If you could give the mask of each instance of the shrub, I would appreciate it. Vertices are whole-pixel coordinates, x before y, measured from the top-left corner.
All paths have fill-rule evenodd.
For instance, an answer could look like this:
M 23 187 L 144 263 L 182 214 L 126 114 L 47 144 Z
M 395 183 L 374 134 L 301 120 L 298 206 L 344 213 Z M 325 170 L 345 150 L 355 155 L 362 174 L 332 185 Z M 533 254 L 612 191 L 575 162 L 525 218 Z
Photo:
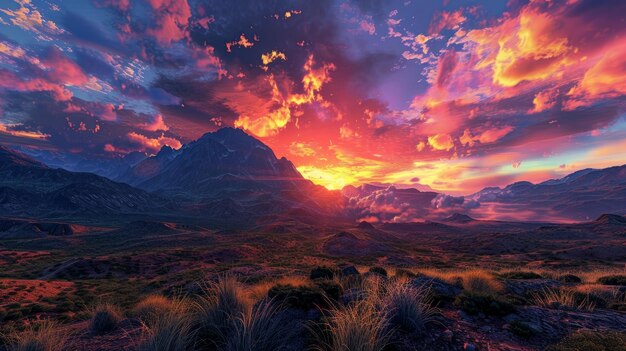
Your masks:
M 495 295 L 502 290 L 502 285 L 490 274 L 484 271 L 478 270 L 471 270 L 463 273 L 461 277 L 462 286 L 464 290 L 472 294 L 477 295 Z
M 38 324 L 32 325 L 29 328 L 22 332 L 11 335 L 9 337 L 13 344 L 11 349 L 15 351 L 61 351 L 65 350 L 68 338 L 67 333 L 60 330 L 57 324 L 47 321 L 45 321 Z
M 584 310 L 591 311 L 595 308 L 595 304 L 591 299 L 588 294 L 581 294 L 569 289 L 561 289 L 545 288 L 539 293 L 533 293 L 532 296 L 536 304 L 540 306 L 557 309 Z
M 246 309 L 236 320 L 233 333 L 227 342 L 225 347 L 225 351 L 273 350 L 285 350 L 291 345 L 297 329 L 290 322 L 280 310 L 280 306 L 271 300 L 263 300 L 257 304 Z
M 518 320 L 514 320 L 514 321 L 510 323 L 510 331 L 514 334 L 522 338 L 528 339 L 529 338 L 533 337 L 536 333 L 537 332 L 526 323 L 522 321 Z
M 319 266 L 312 270 L 310 274 L 310 278 L 311 280 L 320 279 L 333 279 L 335 276 L 335 272 L 332 268 Z
M 455 305 L 457 306 L 470 315 L 475 315 L 481 313 L 488 315 L 499 316 L 505 316 L 515 311 L 514 306 L 508 302 L 490 295 L 484 295 L 467 292 L 464 292 L 455 298 Z
M 399 278 L 403 278 L 401 279 L 408 278 L 414 278 L 418 276 L 414 273 L 406 269 L 400 269 L 402 268 L 398 269 L 397 269 L 394 274 L 394 277 Z
M 173 305 L 172 301 L 164 296 L 156 295 L 150 295 L 139 302 L 135 307 L 133 311 L 133 315 L 141 320 L 143 323 L 150 324 L 157 320 L 158 317 L 166 313 L 172 309 Z
M 302 286 L 284 285 L 279 284 L 271 288 L 268 292 L 268 297 L 277 301 L 283 303 L 287 306 L 305 310 L 309 310 L 317 306 L 327 306 L 328 300 L 327 302 L 326 293 L 320 287 L 313 285 Z
M 558 343 L 547 348 L 548 351 L 617 351 L 626 350 L 626 334 L 606 331 L 579 331 L 566 337 Z
M 341 285 L 334 281 L 322 280 L 324 281 L 316 281 L 315 284 L 318 287 L 323 291 L 327 297 L 335 301 L 339 300 L 343 293 L 343 289 Z
M 224 344 L 227 340 L 229 336 L 233 332 L 235 320 L 248 308 L 249 303 L 246 299 L 246 293 L 241 284 L 234 277 L 227 276 L 219 278 L 216 282 L 207 282 L 202 290 L 203 292 L 195 306 L 196 313 L 198 321 L 198 334 L 201 343 L 206 345 Z
M 582 281 L 583 280 L 579 277 L 575 275 L 571 274 L 566 274 L 558 277 L 558 279 L 560 282 L 567 283 L 581 283 Z
M 382 303 L 382 308 L 387 314 L 390 324 L 408 332 L 417 333 L 423 333 L 426 329 L 426 325 L 434 320 L 435 316 L 439 313 L 438 309 L 432 307 L 428 296 L 429 292 L 426 288 L 417 288 L 407 284 L 396 283 L 388 286 L 387 291 Z
M 376 308 L 375 304 L 368 300 L 362 300 L 349 305 L 344 308 L 336 308 L 328 312 L 329 314 L 321 325 L 322 331 L 312 330 L 312 332 L 320 342 L 312 349 L 323 351 L 348 350 L 371 351 L 382 351 L 385 347 L 389 345 L 391 334 L 387 327 L 387 316 Z
M 373 273 L 386 277 L 388 276 L 387 270 L 385 268 L 377 266 L 376 266 L 369 268 L 369 272 Z
M 621 286 L 626 285 L 626 276 L 624 275 L 612 275 L 608 276 L 600 277 L 598 280 L 599 283 L 605 285 L 619 285 Z
M 526 271 L 513 271 L 511 272 L 507 272 L 502 274 L 502 277 L 508 279 L 526 280 L 535 279 L 542 279 L 542 276 L 534 272 Z
M 190 313 L 188 303 L 184 300 L 174 300 L 170 309 L 163 314 L 160 314 L 150 325 L 144 324 L 142 341 L 139 346 L 139 351 L 188 351 L 194 349 L 195 334 L 193 330 L 193 325 L 192 314 Z
M 91 312 L 92 316 L 89 327 L 90 332 L 94 334 L 103 334 L 115 330 L 122 319 L 122 314 L 118 307 L 107 303 L 103 303 L 105 304 L 100 304 L 93 308 Z

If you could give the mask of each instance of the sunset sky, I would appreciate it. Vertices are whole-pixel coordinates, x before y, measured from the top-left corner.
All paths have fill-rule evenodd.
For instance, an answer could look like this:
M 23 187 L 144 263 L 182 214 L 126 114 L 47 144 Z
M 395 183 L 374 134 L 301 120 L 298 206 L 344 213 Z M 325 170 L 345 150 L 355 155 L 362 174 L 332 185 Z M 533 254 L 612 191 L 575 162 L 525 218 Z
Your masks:
M 367 182 L 422 184 L 453 194 L 469 194 L 487 186 L 501 186 L 518 180 L 541 181 L 585 168 L 626 164 L 626 0 L 460 1 L 447 0 L 278 1 L 132 0 L 3 0 L 0 6 L 0 143 L 77 154 L 93 159 L 120 157 L 132 151 L 157 152 L 164 144 L 175 148 L 226 125 L 241 128 L 268 144 L 277 155 L 289 158 L 304 176 L 331 189 Z

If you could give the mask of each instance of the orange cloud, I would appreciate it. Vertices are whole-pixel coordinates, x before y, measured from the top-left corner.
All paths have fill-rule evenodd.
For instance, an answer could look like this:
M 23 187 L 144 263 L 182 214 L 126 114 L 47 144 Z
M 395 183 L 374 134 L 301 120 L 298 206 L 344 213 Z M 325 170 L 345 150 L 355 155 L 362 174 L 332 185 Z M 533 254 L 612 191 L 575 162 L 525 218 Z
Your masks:
M 283 53 L 274 50 L 266 54 L 262 54 L 261 58 L 263 63 L 263 65 L 267 65 L 273 62 L 278 59 L 280 59 L 284 61 L 286 61 L 286 55 Z
M 178 140 L 174 138 L 164 136 L 163 134 L 156 138 L 150 138 L 144 135 L 135 132 L 131 132 L 127 134 L 127 138 L 132 142 L 138 144 L 142 150 L 148 151 L 154 153 L 158 152 L 163 146 L 169 146 L 175 149 L 182 147 L 182 143 Z
M 254 43 L 250 42 L 246 37 L 245 34 L 242 33 L 238 41 L 227 42 L 226 44 L 227 52 L 231 52 L 231 47 L 236 46 L 247 48 L 254 46 Z
M 18 130 L 14 129 L 14 126 L 4 124 L 0 123 L 0 134 L 6 134 L 17 137 L 32 139 L 40 139 L 44 140 L 49 138 L 50 135 L 42 133 L 38 131 L 32 131 Z
M 585 106 L 597 99 L 618 97 L 626 94 L 626 41 L 618 46 L 618 50 L 611 50 L 604 55 L 592 68 L 587 71 L 581 81 L 566 94 L 572 98 L 566 104 L 565 109 L 572 109 L 581 106 Z
M 447 134 L 437 134 L 428 137 L 428 142 L 431 147 L 435 150 L 443 151 L 443 150 L 447 151 L 451 150 L 454 146 L 453 140 L 451 136 Z
M 159 114 L 154 117 L 154 119 L 151 123 L 142 125 L 142 128 L 147 131 L 154 131 L 152 132 L 161 131 L 169 131 L 169 127 L 165 124 L 162 114 Z
M 533 102 L 534 108 L 530 112 L 536 113 L 544 111 L 552 108 L 556 103 L 556 99 L 558 96 L 558 90 L 552 90 L 548 89 L 540 92 L 535 95 Z
M 242 115 L 233 123 L 237 127 L 245 129 L 260 137 L 272 136 L 285 127 L 290 121 L 292 116 L 292 109 L 301 105 L 308 104 L 314 102 L 326 103 L 320 94 L 323 85 L 327 82 L 331 80 L 330 73 L 335 68 L 333 64 L 325 64 L 318 68 L 314 68 L 315 63 L 312 54 L 303 67 L 306 72 L 302 80 L 302 83 L 304 92 L 300 94 L 283 93 L 279 88 L 274 76 L 271 74 L 267 80 L 271 88 L 271 100 L 277 107 L 261 116 Z

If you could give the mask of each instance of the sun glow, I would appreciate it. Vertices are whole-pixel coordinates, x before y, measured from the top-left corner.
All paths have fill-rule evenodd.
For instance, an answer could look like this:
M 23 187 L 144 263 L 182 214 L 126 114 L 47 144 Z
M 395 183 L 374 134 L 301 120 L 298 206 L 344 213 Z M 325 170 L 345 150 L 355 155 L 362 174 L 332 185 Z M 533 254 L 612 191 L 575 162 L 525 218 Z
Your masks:
M 312 166 L 301 166 L 297 168 L 304 178 L 311 180 L 315 184 L 323 186 L 330 190 L 341 190 L 344 186 L 357 183 L 358 179 L 354 176 L 352 171 L 347 167 L 337 167 L 319 168 Z

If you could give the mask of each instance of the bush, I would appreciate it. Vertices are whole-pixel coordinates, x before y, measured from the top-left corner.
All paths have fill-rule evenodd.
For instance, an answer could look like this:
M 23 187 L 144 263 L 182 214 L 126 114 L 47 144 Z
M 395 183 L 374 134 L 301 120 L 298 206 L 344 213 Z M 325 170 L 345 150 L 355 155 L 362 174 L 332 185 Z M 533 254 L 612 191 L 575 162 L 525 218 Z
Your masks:
M 558 279 L 560 282 L 567 283 L 581 283 L 582 281 L 583 280 L 579 277 L 575 275 L 571 274 L 566 274 L 558 277 Z
M 9 338 L 12 341 L 13 345 L 11 349 L 15 351 L 61 351 L 65 350 L 68 338 L 67 333 L 60 330 L 57 324 L 47 321 L 45 321 L 35 325 L 32 325 L 26 330 L 20 333 L 10 335 Z
M 395 271 L 394 277 L 399 278 L 414 278 L 418 275 L 406 269 L 402 269 L 400 268 Z
M 279 284 L 272 287 L 268 292 L 268 297 L 279 302 L 283 303 L 287 306 L 294 308 L 302 309 L 307 311 L 318 306 L 328 306 L 328 301 L 326 297 L 326 293 L 320 287 L 313 285 L 300 286 L 286 285 Z
M 616 285 L 621 286 L 626 285 L 626 276 L 622 275 L 613 275 L 609 276 L 605 276 L 598 279 L 598 283 L 605 285 Z
M 322 331 L 315 330 L 311 330 L 319 343 L 314 349 L 322 351 L 349 350 L 370 351 L 382 351 L 389 345 L 391 335 L 387 327 L 387 318 L 385 314 L 377 309 L 374 303 L 368 300 L 362 300 L 349 305 L 344 308 L 336 308 L 330 311 L 321 326 Z
M 439 314 L 439 310 L 431 306 L 431 302 L 428 295 L 429 291 L 425 288 L 417 288 L 407 284 L 396 283 L 387 287 L 387 291 L 382 303 L 382 310 L 386 311 L 388 320 L 390 324 L 407 332 L 416 333 L 421 333 L 425 332 L 427 324 L 433 321 L 436 315 Z
M 326 280 L 322 281 L 316 281 L 314 284 L 322 290 L 323 290 L 327 297 L 335 301 L 339 300 L 343 293 L 343 287 L 335 281 L 329 281 Z
M 533 337 L 536 333 L 536 331 L 528 325 L 528 324 L 524 322 L 519 320 L 516 320 L 510 323 L 510 331 L 514 334 L 522 338 L 527 339 Z
M 173 305 L 172 301 L 164 296 L 156 295 L 152 295 L 145 298 L 138 303 L 135 307 L 133 311 L 133 315 L 141 320 L 143 323 L 150 324 L 157 320 L 158 317 L 166 313 L 172 309 Z
M 120 310 L 116 306 L 109 304 L 100 304 L 94 308 L 91 312 L 92 316 L 89 327 L 90 332 L 94 334 L 103 334 L 115 330 L 122 319 L 122 314 Z
M 139 351 L 188 351 L 193 350 L 194 346 L 195 334 L 193 331 L 193 324 L 192 315 L 190 312 L 188 304 L 185 300 L 175 300 L 172 304 L 171 308 L 165 313 L 160 315 L 149 325 L 144 324 L 142 341 L 139 346 Z
M 236 320 L 233 333 L 226 344 L 225 350 L 230 351 L 263 350 L 286 350 L 292 343 L 297 330 L 293 325 L 280 310 L 280 306 L 271 300 L 263 300 L 254 306 L 247 309 Z
M 464 292 L 455 298 L 455 305 L 470 315 L 475 315 L 481 313 L 488 315 L 499 316 L 504 316 L 514 312 L 515 310 L 514 306 L 510 303 L 501 299 L 499 299 L 493 296 L 475 294 L 467 292 Z
M 461 277 L 462 286 L 464 290 L 472 294 L 477 295 L 495 295 L 502 290 L 502 285 L 490 274 L 486 272 L 479 270 L 475 270 L 469 271 L 463 273 Z
M 566 337 L 558 343 L 547 348 L 548 351 L 621 351 L 626 350 L 626 334 L 622 333 L 603 331 L 599 332 L 593 331 L 580 331 Z
M 526 271 L 513 271 L 511 272 L 507 272 L 502 274 L 502 277 L 508 279 L 526 280 L 535 279 L 542 279 L 542 276 L 534 272 Z
M 558 289 L 546 288 L 538 293 L 532 293 L 532 297 L 537 305 L 549 308 L 557 309 L 580 310 L 592 311 L 596 306 L 593 298 L 588 294 L 584 294 L 568 289 Z
M 319 266 L 312 270 L 310 274 L 310 278 L 311 280 L 320 279 L 333 279 L 335 276 L 335 272 L 332 268 Z
M 369 272 L 373 273 L 386 277 L 388 276 L 388 274 L 385 268 L 377 266 L 376 266 L 369 268 Z
M 203 292 L 195 306 L 198 322 L 198 335 L 203 346 L 214 346 L 217 344 L 225 344 L 231 334 L 232 334 L 236 320 L 248 307 L 249 303 L 246 298 L 246 293 L 242 285 L 233 277 L 228 276 L 221 277 L 215 282 L 207 282 L 203 288 Z

